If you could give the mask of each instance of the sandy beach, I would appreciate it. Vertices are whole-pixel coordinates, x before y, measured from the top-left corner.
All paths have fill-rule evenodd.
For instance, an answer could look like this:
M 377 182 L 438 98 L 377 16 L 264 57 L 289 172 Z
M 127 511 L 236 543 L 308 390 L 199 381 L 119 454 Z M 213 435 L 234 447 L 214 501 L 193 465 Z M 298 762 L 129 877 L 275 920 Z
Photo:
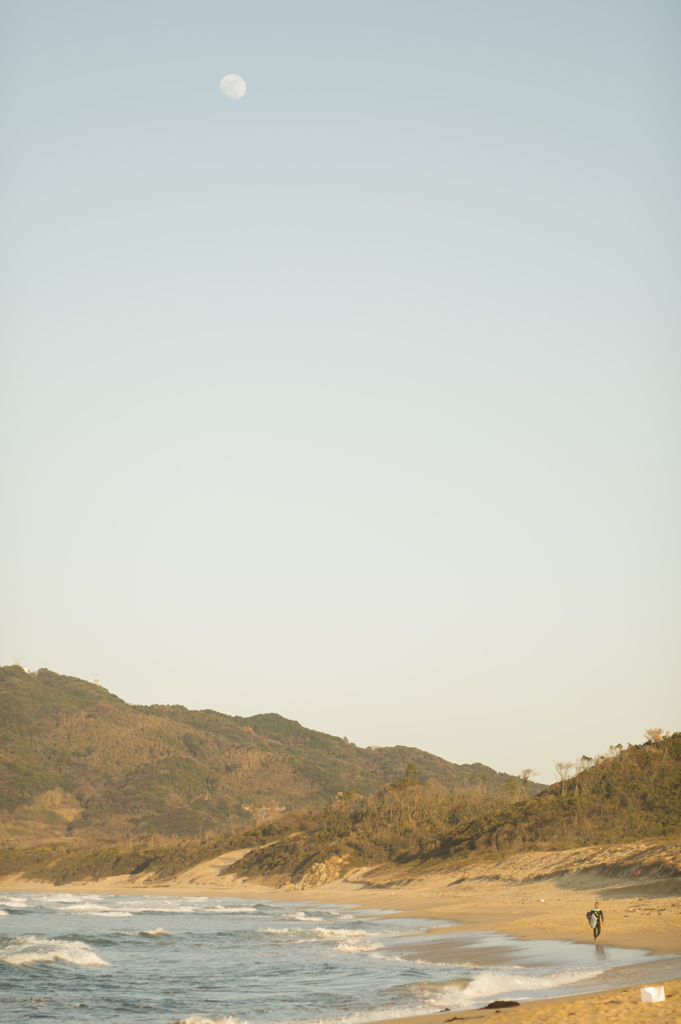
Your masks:
M 292 887 L 277 888 L 238 879 L 230 869 L 244 851 L 227 854 L 188 870 L 171 881 L 160 883 L 150 876 L 120 876 L 61 887 L 61 891 L 129 894 L 132 890 L 158 894 L 170 891 L 177 895 L 217 895 L 243 898 L 350 905 L 361 908 L 388 911 L 395 915 L 432 919 L 432 955 L 446 959 L 449 947 L 459 947 L 465 932 L 497 932 L 525 939 L 557 939 L 594 944 L 585 914 L 597 898 L 606 915 L 601 944 L 651 951 L 655 954 L 681 954 L 681 878 L 674 874 L 681 852 L 681 844 L 627 844 L 607 851 L 606 861 L 594 851 L 519 855 L 497 863 L 487 862 L 464 871 L 446 871 L 410 877 L 395 871 L 381 873 L 362 868 L 327 884 L 311 888 Z M 639 986 L 553 1000 L 537 1000 L 519 1007 L 496 1010 L 462 1011 L 417 1018 L 420 1024 L 489 1017 L 541 1024 L 572 1024 L 581 1020 L 625 1022 L 648 1019 L 681 1021 L 681 980 L 665 980 L 666 1002 L 641 1004 Z M 14 876 L 0 879 L 0 891 L 55 891 L 55 886 Z M 669 870 L 643 872 L 636 864 L 669 864 Z
M 664 982 L 665 1002 L 641 1003 L 640 987 L 613 989 L 603 993 L 547 1000 L 537 1000 L 515 1007 L 461 1011 L 454 1013 L 442 1013 L 410 1018 L 401 1018 L 398 1024 L 448 1024 L 453 1021 L 492 1019 L 501 1022 L 524 1024 L 580 1024 L 584 1021 L 606 1024 L 627 1024 L 651 1020 L 678 1023 L 681 1019 L 681 981 Z M 397 1022 L 380 1022 L 380 1024 L 397 1024 Z

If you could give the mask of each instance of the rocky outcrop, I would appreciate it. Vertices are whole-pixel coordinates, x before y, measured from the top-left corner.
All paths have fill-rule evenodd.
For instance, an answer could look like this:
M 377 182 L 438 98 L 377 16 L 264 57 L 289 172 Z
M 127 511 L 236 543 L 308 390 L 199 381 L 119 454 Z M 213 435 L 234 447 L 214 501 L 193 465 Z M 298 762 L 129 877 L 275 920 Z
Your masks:
M 343 864 L 349 857 L 332 856 L 325 861 L 313 863 L 310 867 L 304 874 L 299 882 L 295 883 L 290 887 L 293 889 L 300 890 L 318 887 L 337 880 L 341 875 Z

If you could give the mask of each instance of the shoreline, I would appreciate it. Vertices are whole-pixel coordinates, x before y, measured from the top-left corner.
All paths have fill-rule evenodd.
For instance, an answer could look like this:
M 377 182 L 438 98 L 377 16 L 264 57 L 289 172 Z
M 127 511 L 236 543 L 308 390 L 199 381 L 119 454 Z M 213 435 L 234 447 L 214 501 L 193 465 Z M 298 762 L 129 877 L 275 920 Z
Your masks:
M 338 880 L 311 888 L 275 887 L 239 879 L 228 870 L 245 851 L 235 851 L 196 866 L 166 882 L 157 882 L 152 875 L 120 876 L 57 885 L 46 882 L 25 880 L 21 875 L 0 877 L 0 892 L 87 892 L 116 895 L 139 894 L 189 896 L 213 896 L 317 904 L 338 904 L 385 912 L 391 916 L 427 918 L 434 922 L 429 934 L 454 934 L 467 931 L 498 932 L 523 939 L 551 939 L 593 944 L 592 932 L 586 920 L 586 912 L 597 899 L 606 913 L 600 945 L 646 950 L 654 954 L 681 954 L 681 878 L 630 885 L 630 880 L 606 879 L 597 888 L 591 879 L 550 878 L 520 882 L 475 875 L 462 880 L 448 871 L 406 880 L 403 876 L 378 882 L 366 879 L 367 869 L 359 869 Z
M 653 1004 L 641 1003 L 639 986 L 616 987 L 597 993 L 587 993 L 526 1001 L 518 1006 L 499 1009 L 479 1009 L 454 1011 L 373 1022 L 373 1024 L 448 1024 L 453 1021 L 496 1019 L 503 1024 L 512 1024 L 517 1021 L 521 1024 L 599 1024 L 606 1022 L 613 1024 L 638 1024 L 649 1012 L 656 1019 L 676 1024 L 681 1018 L 681 980 L 664 981 L 665 1001 Z
M 447 941 L 451 937 L 451 956 L 469 932 L 495 934 L 528 940 L 556 940 L 595 944 L 585 914 L 597 898 L 605 912 L 605 927 L 599 945 L 647 951 L 650 955 L 681 955 L 681 878 L 654 879 L 633 884 L 631 878 L 554 877 L 528 881 L 515 881 L 496 866 L 486 865 L 464 878 L 451 871 L 410 878 L 386 872 L 382 877 L 361 868 L 344 878 L 314 888 L 274 887 L 238 879 L 229 869 L 245 852 L 235 851 L 187 870 L 169 882 L 158 882 L 151 876 L 116 876 L 100 880 L 59 885 L 29 881 L 18 875 L 0 878 L 0 893 L 94 893 L 127 896 L 138 895 L 209 896 L 299 904 L 346 906 L 361 910 L 381 911 L 387 916 L 418 918 L 433 922 L 425 935 L 432 936 L 439 963 L 447 956 Z M 433 1024 L 486 1017 L 501 1012 L 503 1018 L 529 1024 L 578 1024 L 583 1021 L 639 1021 L 644 1013 L 665 1021 L 681 1020 L 681 964 L 669 963 L 671 978 L 663 982 L 668 996 L 664 1003 L 641 1004 L 638 985 L 610 988 L 595 992 L 529 1000 L 520 1006 L 495 1010 L 460 1010 L 399 1019 L 399 1024 Z M 641 984 L 658 984 L 655 976 Z M 481 949 L 481 966 L 485 958 Z

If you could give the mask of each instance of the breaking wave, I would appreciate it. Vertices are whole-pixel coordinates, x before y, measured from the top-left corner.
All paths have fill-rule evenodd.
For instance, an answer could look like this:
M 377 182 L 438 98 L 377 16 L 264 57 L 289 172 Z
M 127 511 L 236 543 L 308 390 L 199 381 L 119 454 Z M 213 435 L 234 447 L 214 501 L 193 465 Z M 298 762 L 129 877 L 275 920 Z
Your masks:
M 339 938 L 366 937 L 373 934 L 365 930 L 357 929 L 329 928 L 318 927 L 312 930 L 323 937 L 332 939 Z
M 433 922 L 417 918 L 393 919 L 361 908 L 354 912 L 302 903 L 288 904 L 217 896 L 180 896 L 167 889 L 157 893 L 128 891 L 102 896 L 80 891 L 1 894 L 0 912 L 16 915 L 0 924 L 0 969 L 17 1024 L 31 1024 L 40 1015 L 56 1024 L 73 1024 L 78 1006 L 96 1014 L 96 999 L 110 1000 L 110 1020 L 133 1016 L 142 1024 L 241 1024 L 261 1018 L 264 1006 L 273 1020 L 306 1021 L 310 1024 L 364 1024 L 443 1011 L 447 1006 L 455 1014 L 479 1008 L 496 998 L 527 1001 L 606 987 L 612 970 L 621 966 L 634 981 L 658 962 L 644 951 L 606 947 L 598 960 L 590 944 L 552 942 L 540 944 L 479 933 L 480 945 L 502 951 L 491 965 L 484 947 L 479 959 L 470 935 L 453 941 L 448 956 L 425 958 L 439 950 L 427 934 Z M 127 920 L 106 920 L 123 915 Z
M 181 1020 L 170 1023 L 173 1024 L 245 1024 L 245 1022 L 231 1016 L 220 1016 L 208 1017 L 198 1014 L 194 1014 Z
M 291 927 L 269 927 L 261 929 L 264 934 L 302 936 L 308 941 L 331 940 L 346 940 L 336 946 L 336 948 L 354 952 L 367 951 L 383 948 L 382 943 L 371 942 L 361 943 L 356 940 L 364 938 L 371 939 L 375 934 L 362 929 L 332 928 L 317 927 L 310 929 Z
M 371 952 L 384 948 L 382 943 L 367 941 L 363 942 L 355 940 L 356 941 L 339 942 L 336 947 L 339 951 L 352 953 Z
M 133 916 L 131 912 L 121 911 L 122 912 L 110 911 L 102 911 L 100 912 L 94 911 L 89 912 L 89 916 L 111 918 L 125 918 Z
M 41 938 L 33 934 L 12 940 L 5 946 L 0 949 L 0 961 L 17 966 L 21 966 L 39 962 L 53 962 L 58 960 L 82 966 L 110 966 L 93 949 L 84 942 L 80 941 Z
M 564 971 L 538 976 L 524 973 L 520 974 L 491 970 L 483 970 L 472 979 L 453 979 L 449 982 L 438 983 L 426 982 L 413 986 L 414 990 L 426 996 L 425 1002 L 433 1006 L 442 1006 L 446 1004 L 454 1009 L 468 1009 L 492 999 L 508 995 L 522 995 L 527 993 L 527 998 L 531 998 L 530 994 L 545 990 L 552 990 L 581 981 L 596 977 L 604 972 L 600 970 L 588 971 Z
M 245 1024 L 245 1021 L 239 1020 L 235 1017 L 204 1017 L 203 1014 L 191 1014 L 191 1017 L 183 1017 L 181 1021 L 171 1021 L 171 1024 Z
M 40 903 L 55 904 L 72 904 L 81 902 L 85 898 L 84 896 L 70 893 L 62 894 L 49 894 L 45 895 L 41 894 L 40 899 Z M 103 897 L 92 894 L 88 894 L 88 899 L 92 901 L 101 901 Z

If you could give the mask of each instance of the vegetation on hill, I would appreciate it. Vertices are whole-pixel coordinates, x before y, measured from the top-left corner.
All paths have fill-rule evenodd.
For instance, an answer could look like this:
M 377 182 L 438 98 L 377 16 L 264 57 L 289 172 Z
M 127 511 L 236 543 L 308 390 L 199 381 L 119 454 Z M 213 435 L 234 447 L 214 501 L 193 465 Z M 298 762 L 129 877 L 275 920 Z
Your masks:
M 44 881 L 59 885 L 85 880 L 94 880 L 119 875 L 139 875 L 151 871 L 160 881 L 239 846 L 229 834 L 208 834 L 180 838 L 155 835 L 116 843 L 87 843 L 51 842 L 32 847 L 20 846 L 6 846 L 0 850 L 0 877 L 22 874 L 28 879 Z
M 577 765 L 556 764 L 561 781 L 547 788 L 532 784 L 529 770 L 516 779 L 480 765 L 455 765 L 422 751 L 401 747 L 362 750 L 344 739 L 313 731 L 273 713 L 244 718 L 179 707 L 130 705 L 95 684 L 41 670 L 33 675 L 16 666 L 1 669 L 0 829 L 5 831 L 0 857 L 0 875 L 18 873 L 59 883 L 151 871 L 163 879 L 232 849 L 252 848 L 234 868 L 240 874 L 286 884 L 308 883 L 322 864 L 337 875 L 359 866 L 400 865 L 407 871 L 418 871 L 476 857 L 500 856 L 527 849 L 557 850 L 678 835 L 681 830 L 681 734 L 663 736 L 660 730 L 648 730 L 648 742 L 593 758 L 583 757 Z
M 132 706 L 98 685 L 42 669 L 34 675 L 15 665 L 0 669 L 0 840 L 16 844 L 70 838 L 88 843 L 154 834 L 177 836 L 247 832 L 254 822 L 265 823 L 289 810 L 320 802 L 354 787 L 367 796 L 403 775 L 408 763 L 414 762 L 423 780 L 436 780 L 447 789 L 472 789 L 483 776 L 488 788 L 502 790 L 510 778 L 482 765 L 456 765 L 421 750 L 405 747 L 361 749 L 344 739 L 306 728 L 275 713 L 244 718 L 178 706 Z
M 510 785 L 505 792 L 448 793 L 436 784 L 419 785 L 414 773 L 366 799 L 334 801 L 306 821 L 306 830 L 251 852 L 235 866 L 238 873 L 250 876 L 266 876 L 272 881 L 300 883 L 315 865 L 336 859 L 340 874 L 355 866 L 394 862 L 418 870 L 431 866 L 443 866 L 443 862 L 490 854 L 497 856 L 528 849 L 556 850 L 674 835 L 681 832 L 681 733 L 627 749 L 611 748 L 610 756 L 582 759 L 578 773 L 529 798 L 519 798 Z
M 653 730 L 660 738 L 636 746 L 611 748 L 608 755 L 594 758 L 584 757 L 579 761 L 579 771 L 571 778 L 566 778 L 528 800 L 472 821 L 444 839 L 432 854 L 441 858 L 473 851 L 505 852 L 520 849 L 559 849 L 677 835 L 681 832 L 681 732 L 662 738 L 660 730 Z
M 467 791 L 450 792 L 434 781 L 422 781 L 415 765 L 409 764 L 403 776 L 366 798 L 352 790 L 328 800 L 323 807 L 291 812 L 239 835 L 211 834 L 174 839 L 157 835 L 115 844 L 105 843 L 76 846 L 58 842 L 31 848 L 6 848 L 0 851 L 0 876 L 24 871 L 26 876 L 64 884 L 80 879 L 152 871 L 161 880 L 233 849 L 252 848 L 231 870 L 250 878 L 266 877 L 271 884 L 313 884 L 318 865 L 331 866 L 332 877 L 359 866 L 400 865 L 408 872 L 439 868 L 482 857 L 499 857 L 525 850 L 558 850 L 678 835 L 681 830 L 681 733 L 624 750 L 616 749 L 608 757 L 582 760 L 576 775 L 528 798 L 519 783 L 510 782 L 501 790 L 479 781 Z

